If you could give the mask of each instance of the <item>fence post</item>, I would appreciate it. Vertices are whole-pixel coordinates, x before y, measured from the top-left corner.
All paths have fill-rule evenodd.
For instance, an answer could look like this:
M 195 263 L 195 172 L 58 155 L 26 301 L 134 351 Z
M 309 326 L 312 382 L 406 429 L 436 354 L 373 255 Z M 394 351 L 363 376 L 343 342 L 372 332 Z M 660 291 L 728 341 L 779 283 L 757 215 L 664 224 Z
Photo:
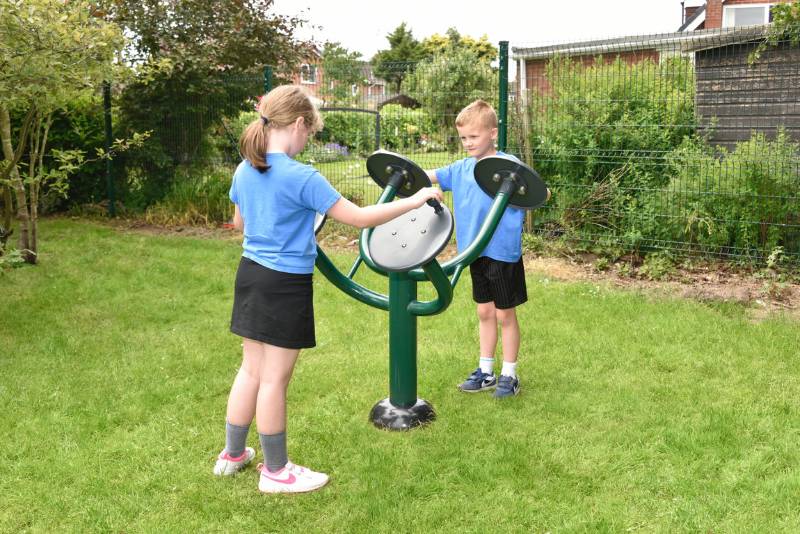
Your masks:
M 107 195 L 109 203 L 108 214 L 111 218 L 116 216 L 115 205 L 115 187 L 112 170 L 112 162 L 110 157 L 111 147 L 113 142 L 112 133 L 111 98 L 111 85 L 108 80 L 103 83 L 103 96 L 104 112 L 105 134 L 106 168 Z
M 498 151 L 505 151 L 507 146 L 507 134 L 508 80 L 508 41 L 500 41 L 499 46 L 499 98 L 498 121 Z
M 264 69 L 264 94 L 265 94 L 271 91 L 273 86 L 273 68 L 270 66 L 266 66 Z

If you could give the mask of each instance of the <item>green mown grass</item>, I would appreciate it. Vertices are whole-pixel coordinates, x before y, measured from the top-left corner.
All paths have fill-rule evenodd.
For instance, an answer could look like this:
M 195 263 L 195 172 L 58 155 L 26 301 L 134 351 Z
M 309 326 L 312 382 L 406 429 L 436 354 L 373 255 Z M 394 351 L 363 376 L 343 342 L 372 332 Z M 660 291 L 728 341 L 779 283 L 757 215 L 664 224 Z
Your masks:
M 468 276 L 461 277 L 452 306 L 441 315 L 419 319 L 419 394 L 433 404 L 439 417 L 432 425 L 403 434 L 377 430 L 366 421 L 371 405 L 388 395 L 387 315 L 348 298 L 317 273 L 315 280 L 318 347 L 302 352 L 289 393 L 289 450 L 292 460 L 329 473 L 333 480 L 323 491 L 301 496 L 259 495 L 255 469 L 224 480 L 210 475 L 215 456 L 223 445 L 225 400 L 240 359 L 240 341 L 227 331 L 234 273 L 240 251 L 239 241 L 122 232 L 90 221 L 58 219 L 41 224 L 41 264 L 0 274 L 0 502 L 0 531 L 229 532 L 629 532 L 796 532 L 800 527 L 800 358 L 800 324 L 779 316 L 754 324 L 742 308 L 642 295 L 584 283 L 559 282 L 528 272 L 529 303 L 518 309 L 524 338 L 519 366 L 522 394 L 498 403 L 487 394 L 465 395 L 454 388 L 477 364 L 477 334 Z M 385 278 L 360 271 L 356 279 L 381 292 L 388 291 Z M 353 256 L 333 256 L 343 270 L 351 266 Z

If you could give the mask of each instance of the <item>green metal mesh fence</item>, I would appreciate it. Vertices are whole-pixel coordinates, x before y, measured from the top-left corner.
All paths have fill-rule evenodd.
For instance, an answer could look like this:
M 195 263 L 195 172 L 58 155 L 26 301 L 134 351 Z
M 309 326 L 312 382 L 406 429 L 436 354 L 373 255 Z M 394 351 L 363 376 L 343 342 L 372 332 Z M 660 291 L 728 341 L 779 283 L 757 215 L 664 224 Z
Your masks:
M 552 201 L 529 217 L 528 230 L 538 236 L 623 252 L 655 250 L 762 259 L 776 251 L 800 258 L 800 49 L 785 42 L 765 51 L 756 62 L 750 56 L 765 36 L 763 26 L 732 30 L 713 30 L 533 46 L 510 44 L 511 80 L 505 88 L 500 84 L 502 61 L 476 61 L 474 56 L 453 54 L 413 63 L 383 64 L 380 78 L 365 64 L 360 82 L 344 88 L 320 72 L 303 81 L 318 101 L 326 126 L 298 157 L 316 167 L 347 197 L 361 204 L 374 203 L 380 192 L 366 173 L 365 159 L 376 147 L 400 152 L 430 170 L 464 157 L 453 123 L 461 108 L 480 97 L 499 109 L 507 96 L 506 150 L 536 168 L 553 191 Z M 264 86 L 263 76 L 228 78 L 229 87 L 213 95 L 193 95 L 186 109 L 165 113 L 162 144 L 180 167 L 211 170 L 229 177 L 239 160 L 236 141 L 244 126 L 255 117 L 254 105 Z M 186 139 L 187 123 L 197 140 Z

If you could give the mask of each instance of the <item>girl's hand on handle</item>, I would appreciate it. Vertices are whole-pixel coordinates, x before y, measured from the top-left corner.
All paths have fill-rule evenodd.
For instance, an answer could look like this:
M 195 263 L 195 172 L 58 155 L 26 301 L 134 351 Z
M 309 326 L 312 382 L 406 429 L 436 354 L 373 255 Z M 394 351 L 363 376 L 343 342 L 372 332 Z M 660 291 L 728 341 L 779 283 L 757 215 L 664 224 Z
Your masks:
M 420 190 L 408 199 L 412 201 L 415 208 L 420 206 L 429 200 L 441 201 L 443 198 L 442 192 L 440 189 L 433 187 L 428 187 L 420 189 Z

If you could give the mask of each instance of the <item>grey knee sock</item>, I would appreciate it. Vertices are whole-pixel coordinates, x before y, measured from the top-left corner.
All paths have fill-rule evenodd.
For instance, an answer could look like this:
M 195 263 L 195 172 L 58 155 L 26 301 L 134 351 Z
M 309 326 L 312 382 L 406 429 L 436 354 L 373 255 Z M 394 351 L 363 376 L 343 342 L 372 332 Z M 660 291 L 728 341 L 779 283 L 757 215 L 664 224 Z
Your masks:
M 286 431 L 275 434 L 268 435 L 259 433 L 259 437 L 263 451 L 266 464 L 268 471 L 275 472 L 281 469 L 287 464 L 288 460 L 286 441 Z
M 225 451 L 231 456 L 238 457 L 245 452 L 246 440 L 250 425 L 242 426 L 234 425 L 226 421 L 226 444 Z

